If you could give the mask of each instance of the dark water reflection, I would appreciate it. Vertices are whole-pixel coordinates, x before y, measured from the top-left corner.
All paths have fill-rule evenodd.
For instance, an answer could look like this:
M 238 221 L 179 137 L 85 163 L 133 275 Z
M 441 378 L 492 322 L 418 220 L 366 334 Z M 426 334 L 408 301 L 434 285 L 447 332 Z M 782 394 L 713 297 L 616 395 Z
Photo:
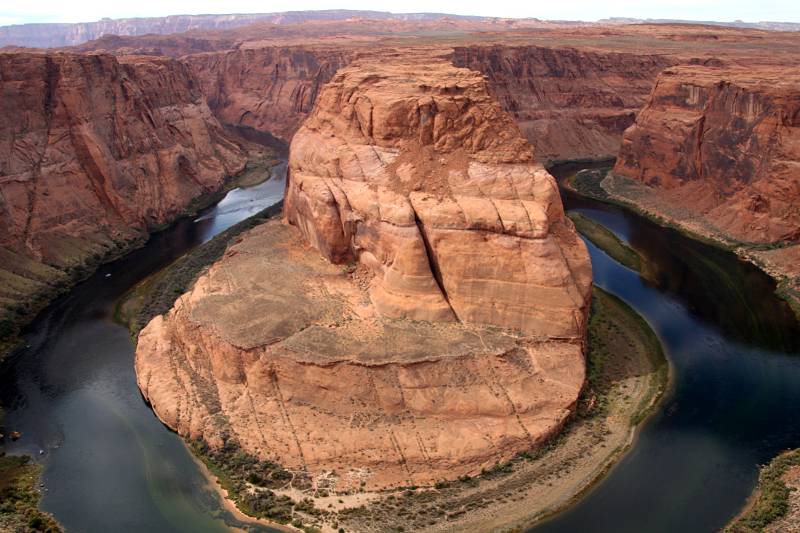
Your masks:
M 800 446 L 800 328 L 787 305 L 774 295 L 774 284 L 758 270 L 729 253 L 695 242 L 615 207 L 564 194 L 565 206 L 605 225 L 639 252 L 647 265 L 642 276 L 625 268 L 589 243 L 596 284 L 625 300 L 647 319 L 660 336 L 674 368 L 675 388 L 658 415 L 646 424 L 634 448 L 602 482 L 574 507 L 533 529 L 537 532 L 703 532 L 719 530 L 742 506 L 757 480 L 757 465 L 766 462 L 782 450 Z M 552 172 L 562 178 L 575 169 L 561 168 Z
M 126 328 L 112 322 L 115 303 L 129 288 L 189 250 L 236 223 L 282 200 L 286 168 L 285 162 L 274 169 L 272 179 L 253 187 L 232 190 L 222 201 L 191 219 L 182 219 L 167 230 L 152 236 L 146 246 L 108 265 L 45 310 L 24 333 L 27 346 L 11 356 L 0 369 L 0 400 L 8 409 L 5 427 L 22 432 L 21 440 L 3 445 L 7 453 L 29 453 L 44 463 L 43 509 L 50 512 L 71 532 L 114 532 L 225 531 L 235 528 L 256 531 L 269 529 L 239 522 L 223 509 L 220 498 L 210 487 L 179 438 L 164 427 L 144 403 L 136 385 L 133 363 L 133 345 Z
M 606 479 L 573 508 L 536 528 L 536 532 L 701 532 L 718 530 L 741 507 L 754 485 L 758 466 L 785 448 L 800 446 L 800 356 L 800 331 L 787 306 L 774 296 L 771 280 L 732 255 L 702 245 L 613 207 L 564 195 L 566 205 L 606 225 L 641 254 L 648 266 L 642 278 L 590 245 L 596 284 L 626 300 L 648 320 L 662 339 L 675 370 L 675 388 L 658 415 L 647 423 L 636 445 Z M 147 246 L 106 267 L 48 308 L 26 331 L 28 346 L 11 357 L 0 369 L 0 400 L 10 408 L 5 425 L 24 434 L 18 442 L 5 444 L 5 452 L 34 454 L 45 464 L 43 505 L 72 532 L 221 531 L 235 527 L 257 530 L 226 513 L 179 438 L 162 426 L 139 396 L 132 363 L 133 349 L 127 330 L 111 321 L 115 303 L 129 287 L 220 231 L 281 198 L 284 183 L 277 181 L 230 193 L 226 199 L 193 220 L 182 220 L 165 232 L 153 236 Z M 563 167 L 555 173 L 563 175 L 571 170 Z

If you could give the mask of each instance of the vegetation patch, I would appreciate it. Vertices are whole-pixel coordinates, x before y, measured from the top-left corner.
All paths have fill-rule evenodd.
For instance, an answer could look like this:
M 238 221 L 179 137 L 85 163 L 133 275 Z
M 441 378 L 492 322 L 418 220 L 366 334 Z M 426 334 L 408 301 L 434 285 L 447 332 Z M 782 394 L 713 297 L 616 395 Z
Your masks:
M 600 184 L 611 168 L 604 168 L 602 169 L 587 169 L 579 171 L 572 177 L 567 179 L 567 184 L 582 194 L 600 200 L 607 201 L 610 197 Z
M 637 272 L 641 272 L 642 260 L 638 253 L 620 239 L 612 232 L 602 225 L 583 215 L 577 212 L 573 212 L 568 215 L 575 225 L 578 231 L 611 257 L 628 268 Z
M 800 448 L 782 453 L 761 469 L 758 483 L 752 504 L 725 529 L 730 533 L 755 533 L 764 531 L 766 528 L 785 516 L 789 510 L 790 504 L 791 489 L 785 483 L 784 476 L 791 467 L 800 467 Z
M 61 532 L 62 528 L 50 515 L 39 510 L 38 505 L 40 495 L 38 487 L 41 471 L 41 466 L 31 463 L 29 458 L 25 456 L 7 456 L 3 453 L 0 457 L 0 531 L 19 533 L 36 532 L 45 532 L 50 533 Z
M 329 517 L 330 513 L 316 508 L 312 499 L 307 497 L 297 501 L 276 491 L 289 488 L 307 492 L 311 487 L 311 481 L 305 473 L 288 471 L 278 464 L 268 460 L 261 460 L 243 451 L 235 439 L 227 438 L 221 447 L 211 447 L 202 440 L 190 441 L 190 449 L 202 461 L 242 512 L 250 516 L 283 524 L 291 524 L 306 531 L 316 531 L 322 520 Z
M 776 291 L 777 295 L 787 301 L 798 320 L 800 320 L 800 278 L 794 278 L 792 279 L 784 279 L 779 282 Z

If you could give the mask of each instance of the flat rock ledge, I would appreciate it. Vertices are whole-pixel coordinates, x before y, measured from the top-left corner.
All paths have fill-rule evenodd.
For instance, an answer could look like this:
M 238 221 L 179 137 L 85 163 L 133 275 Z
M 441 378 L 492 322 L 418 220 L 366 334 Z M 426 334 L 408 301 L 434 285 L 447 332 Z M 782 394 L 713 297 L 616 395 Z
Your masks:
M 141 390 L 161 420 L 186 438 L 203 438 L 215 445 L 232 436 L 249 452 L 316 477 L 336 477 L 336 490 L 372 489 L 425 484 L 478 472 L 514 455 L 517 451 L 532 448 L 559 430 L 572 411 L 584 380 L 584 362 L 580 340 L 534 340 L 500 328 L 379 317 L 358 281 L 358 274 L 328 263 L 309 247 L 297 246 L 302 239 L 297 229 L 275 220 L 252 230 L 200 279 L 167 315 L 156 317 L 140 334 L 135 365 Z

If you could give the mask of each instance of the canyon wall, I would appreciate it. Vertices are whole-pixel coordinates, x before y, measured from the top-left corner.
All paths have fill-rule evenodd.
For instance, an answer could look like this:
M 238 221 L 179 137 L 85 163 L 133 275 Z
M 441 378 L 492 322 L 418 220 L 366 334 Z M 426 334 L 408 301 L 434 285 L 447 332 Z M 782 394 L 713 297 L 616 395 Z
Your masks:
M 616 155 L 624 130 L 632 124 L 637 111 L 642 107 L 648 96 L 658 73 L 676 62 L 663 54 L 601 53 L 568 48 L 493 45 L 483 46 L 455 47 L 453 54 L 453 64 L 479 71 L 486 75 L 492 90 L 500 103 L 514 118 L 525 136 L 536 148 L 537 157 L 543 161 L 608 158 Z
M 586 247 L 564 214 L 556 182 L 533 157 L 532 149 L 508 114 L 491 98 L 483 76 L 436 56 L 401 53 L 359 59 L 340 70 L 322 89 L 313 111 L 292 140 L 284 221 L 272 220 L 243 235 L 175 304 L 171 312 L 153 319 L 141 332 L 135 354 L 138 385 L 160 419 L 183 436 L 218 446 L 232 440 L 250 454 L 277 462 L 319 488 L 356 491 L 418 485 L 475 474 L 526 449 L 536 448 L 559 430 L 573 411 L 586 374 L 583 354 L 592 271 Z
M 649 209 L 693 225 L 698 232 L 746 243 L 766 243 L 800 240 L 800 75 L 779 66 L 762 66 L 713 68 L 698 66 L 683 66 L 665 70 L 659 77 L 650 97 L 633 126 L 626 131 L 613 174 L 647 185 L 647 189 L 633 194 L 630 199 L 646 201 Z
M 536 146 L 537 158 L 546 163 L 556 160 L 610 158 L 617 153 L 623 131 L 632 124 L 635 114 L 644 103 L 659 71 L 675 63 L 664 56 L 589 52 L 566 48 L 497 45 L 482 47 L 455 47 L 451 56 L 454 65 L 478 70 L 487 76 L 491 89 L 505 110 L 512 115 L 528 140 Z M 355 48 L 297 47 L 254 47 L 225 52 L 191 55 L 184 57 L 201 82 L 201 87 L 212 109 L 223 122 L 244 125 L 272 133 L 288 141 L 308 114 L 321 87 L 340 68 L 364 52 Z
M 168 59 L 117 58 L 105 55 L 41 54 L 0 54 L 0 118 L 0 216 L 3 226 L 0 242 L 3 311 L 24 311 L 56 284 L 65 284 L 69 277 L 145 236 L 147 230 L 173 220 L 196 197 L 217 190 L 227 177 L 242 170 L 246 158 L 240 147 L 228 137 L 206 105 L 187 66 Z
M 349 61 L 354 52 L 344 49 L 319 49 L 300 47 L 264 47 L 242 49 L 224 52 L 192 55 L 183 58 L 199 80 L 201 90 L 216 116 L 225 123 L 251 127 L 261 131 L 266 131 L 288 142 L 301 123 L 310 112 L 322 85 L 328 81 L 338 69 Z

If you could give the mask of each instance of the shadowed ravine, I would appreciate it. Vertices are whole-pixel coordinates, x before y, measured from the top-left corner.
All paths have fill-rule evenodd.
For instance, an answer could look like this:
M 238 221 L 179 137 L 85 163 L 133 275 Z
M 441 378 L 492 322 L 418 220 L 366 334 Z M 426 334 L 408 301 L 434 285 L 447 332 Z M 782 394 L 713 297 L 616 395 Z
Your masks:
M 755 482 L 759 465 L 783 449 L 800 445 L 800 422 L 794 410 L 800 402 L 800 330 L 785 304 L 774 296 L 770 280 L 729 254 L 704 246 L 619 209 L 563 195 L 566 206 L 600 222 L 637 250 L 647 264 L 647 282 L 590 245 L 596 284 L 628 302 L 648 320 L 661 337 L 674 367 L 675 389 L 656 416 L 647 423 L 635 446 L 607 478 L 570 510 L 537 527 L 535 531 L 706 531 L 718 529 L 741 507 Z M 22 439 L 5 445 L 6 452 L 33 454 L 45 464 L 43 507 L 72 531 L 212 531 L 244 526 L 227 513 L 177 436 L 161 425 L 139 396 L 133 368 L 133 346 L 127 330 L 111 321 L 116 301 L 137 282 L 224 229 L 280 199 L 283 193 L 283 177 L 256 187 L 232 191 L 223 201 L 193 219 L 185 219 L 153 237 L 145 247 L 103 268 L 51 306 L 26 330 L 26 347 L 7 360 L 0 371 L 0 396 L 9 409 L 5 426 L 22 431 Z M 559 178 L 571 170 L 564 167 L 552 171 Z

